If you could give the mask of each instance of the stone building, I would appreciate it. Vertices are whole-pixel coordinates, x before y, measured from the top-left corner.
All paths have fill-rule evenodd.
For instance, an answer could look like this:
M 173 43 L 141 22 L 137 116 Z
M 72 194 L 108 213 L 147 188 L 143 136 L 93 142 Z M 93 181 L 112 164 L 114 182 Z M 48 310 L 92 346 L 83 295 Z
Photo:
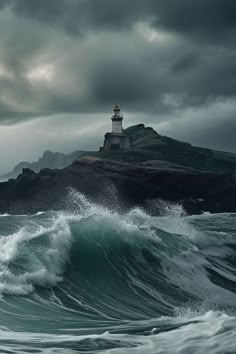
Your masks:
M 112 122 L 112 132 L 109 132 L 105 134 L 104 146 L 103 146 L 102 150 L 120 150 L 129 149 L 131 146 L 131 138 L 125 134 L 122 126 L 123 116 L 120 111 L 120 107 L 116 105 L 113 109 L 113 114 L 111 118 Z

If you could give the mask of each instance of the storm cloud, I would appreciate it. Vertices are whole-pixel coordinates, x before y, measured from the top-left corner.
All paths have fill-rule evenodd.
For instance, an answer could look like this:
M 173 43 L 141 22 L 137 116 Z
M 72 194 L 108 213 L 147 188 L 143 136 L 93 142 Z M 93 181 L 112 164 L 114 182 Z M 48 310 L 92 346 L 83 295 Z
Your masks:
M 236 110 L 236 2 L 232 0 L 144 0 L 11 0 L 0 0 L 0 124 L 7 126 L 21 124 L 26 121 L 38 122 L 39 118 L 45 120 L 43 124 L 46 130 L 48 118 L 62 115 L 69 125 L 74 123 L 74 128 L 89 124 L 92 113 L 94 124 L 109 125 L 108 116 L 112 106 L 116 103 L 120 103 L 128 117 L 133 117 L 126 123 L 136 123 L 143 122 L 155 126 L 159 131 L 193 143 L 216 148 L 236 151 L 236 140 L 231 132 L 234 125 Z M 52 145 L 59 150 L 65 145 L 60 145 L 58 134 L 58 145 Z
M 217 37 L 236 29 L 236 5 L 234 0 L 226 0 L 223 4 L 222 0 L 201 0 L 197 1 L 189 0 L 180 0 L 176 1 L 170 0 L 132 0 L 128 1 L 124 0 L 117 1 L 113 0 L 53 0 L 49 1 L 45 0 L 38 1 L 26 0 L 12 0 L 9 3 L 17 13 L 37 20 L 43 22 L 62 28 L 72 34 L 78 34 L 88 31 L 98 29 L 118 30 L 131 28 L 134 23 L 145 21 L 150 23 L 157 28 L 163 28 L 169 31 L 179 32 L 188 35 L 203 35 L 204 38 L 211 37 Z M 7 5 L 7 0 L 2 3 Z

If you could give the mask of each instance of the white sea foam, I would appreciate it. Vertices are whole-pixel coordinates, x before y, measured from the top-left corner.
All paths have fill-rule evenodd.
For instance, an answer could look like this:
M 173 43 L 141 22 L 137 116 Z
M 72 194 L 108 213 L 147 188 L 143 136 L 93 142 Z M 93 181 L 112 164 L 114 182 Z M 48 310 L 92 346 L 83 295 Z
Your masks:
M 236 296 L 232 286 L 236 281 L 233 259 L 226 257 L 234 257 L 235 235 L 235 215 L 208 215 L 189 217 L 183 214 L 180 207 L 168 204 L 161 217 L 153 217 L 139 207 L 123 213 L 92 203 L 80 193 L 71 190 L 70 196 L 74 213 L 42 213 L 22 218 L 9 216 L 10 221 L 18 228 L 7 227 L 11 232 L 6 236 L 7 230 L 0 238 L 0 294 L 33 295 L 20 297 L 3 296 L 0 302 L 1 323 L 5 324 L 0 328 L 1 352 L 29 352 L 34 350 L 44 353 L 69 353 L 83 351 L 122 354 L 134 353 L 163 354 L 205 353 L 210 354 L 235 353 L 236 319 L 232 309 L 235 308 Z M 48 287 L 47 291 L 36 291 L 38 287 Z M 9 220 L 2 218 L 0 224 L 4 226 Z M 168 316 L 157 317 L 165 312 Z M 69 261 L 71 268 L 66 272 Z M 213 280 L 210 271 L 215 272 Z
M 52 286 L 57 284 L 57 282 L 62 280 L 61 274 L 63 274 L 65 263 L 68 259 L 71 245 L 71 237 L 70 228 L 65 219 L 60 215 L 48 228 L 41 226 L 36 227 L 35 225 L 21 228 L 19 231 L 9 236 L 0 238 L 0 292 L 15 294 L 26 294 L 32 291 L 36 285 L 43 286 Z M 19 261 L 22 269 L 20 274 L 14 270 Z M 35 240 L 38 244 L 34 248 Z

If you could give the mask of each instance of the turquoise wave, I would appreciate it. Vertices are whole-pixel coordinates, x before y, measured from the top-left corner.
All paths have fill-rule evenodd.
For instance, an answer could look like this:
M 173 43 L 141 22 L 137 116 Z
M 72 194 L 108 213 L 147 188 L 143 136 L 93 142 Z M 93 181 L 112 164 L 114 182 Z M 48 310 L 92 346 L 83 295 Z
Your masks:
M 155 206 L 162 210 L 162 215 L 157 217 L 148 215 L 142 209 L 133 209 L 126 213 L 116 212 L 91 203 L 82 195 L 75 192 L 69 197 L 73 198 L 74 213 L 40 213 L 30 216 L 19 216 L 3 215 L 0 219 L 0 352 L 23 353 L 27 352 L 58 353 L 92 352 L 127 353 L 188 353 L 234 353 L 236 319 L 235 315 L 236 293 L 236 214 L 225 214 L 193 216 L 187 216 L 180 206 L 157 201 Z

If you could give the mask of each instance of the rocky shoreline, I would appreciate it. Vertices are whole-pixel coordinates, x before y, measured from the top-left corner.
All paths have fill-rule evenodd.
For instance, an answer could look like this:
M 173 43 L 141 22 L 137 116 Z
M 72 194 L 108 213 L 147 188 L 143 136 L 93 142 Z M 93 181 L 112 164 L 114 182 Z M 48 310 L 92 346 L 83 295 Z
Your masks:
M 78 160 L 64 169 L 44 169 L 37 173 L 29 169 L 25 169 L 16 179 L 11 179 L 7 182 L 0 183 L 0 213 L 18 214 L 35 213 L 39 211 L 54 210 L 64 210 L 76 208 L 73 202 L 68 196 L 69 190 L 73 189 L 83 194 L 92 201 L 111 207 L 123 210 L 137 206 L 149 209 L 152 202 L 159 199 L 182 204 L 188 214 L 197 214 L 208 211 L 213 213 L 220 212 L 236 212 L 236 176 L 232 173 L 220 173 L 201 171 L 165 162 L 160 162 L 140 164 L 128 163 L 92 158 Z M 154 213 L 159 212 L 151 208 Z

